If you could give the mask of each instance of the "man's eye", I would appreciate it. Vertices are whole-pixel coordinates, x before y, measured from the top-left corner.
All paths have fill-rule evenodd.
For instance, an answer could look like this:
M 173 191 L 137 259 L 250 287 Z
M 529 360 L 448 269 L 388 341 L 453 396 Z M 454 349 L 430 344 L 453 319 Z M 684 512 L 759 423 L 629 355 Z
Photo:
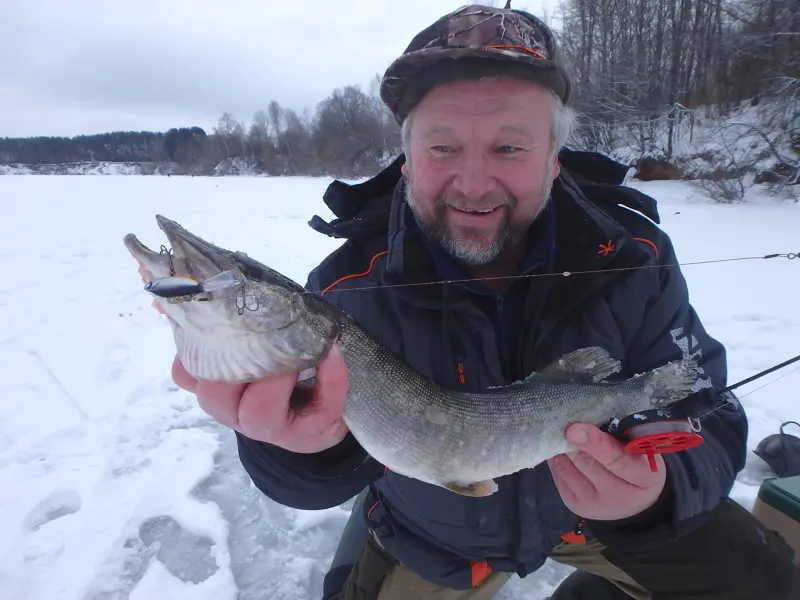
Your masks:
M 437 152 L 447 153 L 453 151 L 452 147 L 448 146 L 437 145 L 437 146 L 430 147 L 432 151 Z
M 499 146 L 498 150 L 500 153 L 504 153 L 509 154 L 519 152 L 523 150 L 521 148 L 509 145 L 505 145 L 500 147 Z

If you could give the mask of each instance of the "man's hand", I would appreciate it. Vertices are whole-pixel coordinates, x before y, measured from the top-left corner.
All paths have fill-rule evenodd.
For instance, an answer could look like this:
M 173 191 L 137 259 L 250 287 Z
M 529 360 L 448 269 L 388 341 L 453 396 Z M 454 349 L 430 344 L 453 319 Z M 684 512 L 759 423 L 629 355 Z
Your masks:
M 566 506 L 579 517 L 595 520 L 618 520 L 637 515 L 653 505 L 661 494 L 666 482 L 666 465 L 661 455 L 656 456 L 658 471 L 652 473 L 646 456 L 630 454 L 624 451 L 621 443 L 612 436 L 589 424 L 576 423 L 570 426 L 566 431 L 567 439 L 579 450 L 553 457 L 548 461 L 555 483 Z
M 346 366 L 338 347 L 335 343 L 329 352 L 316 366 L 316 384 L 310 392 L 311 401 L 301 414 L 296 412 L 289 405 L 297 379 L 297 373 L 277 374 L 249 384 L 233 384 L 196 380 L 187 373 L 179 359 L 175 358 L 172 369 L 172 378 L 178 386 L 196 395 L 200 407 L 216 421 L 252 439 L 270 443 L 296 453 L 316 453 L 340 443 L 349 432 L 341 417 L 349 387 Z

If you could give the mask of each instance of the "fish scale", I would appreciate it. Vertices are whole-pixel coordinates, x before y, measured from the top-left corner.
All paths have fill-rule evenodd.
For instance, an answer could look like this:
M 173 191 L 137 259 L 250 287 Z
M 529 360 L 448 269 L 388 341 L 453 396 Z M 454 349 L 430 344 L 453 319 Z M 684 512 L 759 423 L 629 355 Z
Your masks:
M 349 315 L 278 272 L 241 253 L 220 248 L 196 236 L 177 223 L 159 215 L 155 219 L 173 247 L 169 256 L 148 249 L 131 233 L 123 238 L 126 247 L 151 277 L 146 287 L 171 323 L 177 353 L 188 373 L 198 379 L 233 382 L 255 381 L 273 374 L 311 370 L 335 342 L 339 347 L 347 369 L 349 388 L 342 417 L 354 437 L 373 458 L 392 471 L 469 496 L 487 496 L 498 490 L 494 479 L 536 466 L 554 455 L 572 450 L 563 433 L 572 422 L 603 423 L 641 411 L 667 406 L 689 395 L 698 376 L 697 364 L 691 360 L 678 360 L 618 383 L 606 380 L 622 366 L 601 347 L 580 348 L 565 355 L 546 368 L 508 386 L 490 388 L 476 393 L 444 388 L 416 373 L 405 361 L 378 342 Z M 182 277 L 189 285 L 159 285 L 159 279 Z M 212 280 L 216 283 L 206 289 L 202 283 Z

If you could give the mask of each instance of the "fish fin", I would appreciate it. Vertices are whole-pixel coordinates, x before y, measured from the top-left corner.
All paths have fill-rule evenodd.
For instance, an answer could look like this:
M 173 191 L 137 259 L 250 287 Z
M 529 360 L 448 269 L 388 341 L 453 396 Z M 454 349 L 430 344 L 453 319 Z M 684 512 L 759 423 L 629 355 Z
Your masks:
M 544 381 L 574 383 L 596 383 L 602 381 L 612 374 L 618 372 L 621 368 L 621 363 L 610 355 L 608 351 L 601 347 L 594 346 L 579 349 L 564 355 L 537 373 L 531 374 L 525 381 L 535 378 Z
M 443 485 L 445 488 L 455 493 L 472 497 L 484 497 L 492 495 L 499 489 L 496 483 L 492 480 L 468 483 L 454 482 L 449 482 Z
M 683 399 L 691 394 L 699 375 L 698 370 L 698 364 L 692 360 L 676 360 L 656 368 L 643 376 L 653 388 L 652 396 L 655 407 L 664 407 Z

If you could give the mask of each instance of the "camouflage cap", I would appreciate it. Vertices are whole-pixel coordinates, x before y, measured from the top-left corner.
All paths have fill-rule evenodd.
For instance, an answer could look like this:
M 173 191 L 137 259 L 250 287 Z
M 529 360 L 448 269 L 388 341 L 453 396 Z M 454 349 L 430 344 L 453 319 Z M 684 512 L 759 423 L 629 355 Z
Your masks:
M 503 9 L 479 5 L 468 5 L 442 17 L 415 36 L 402 55 L 387 68 L 381 83 L 380 96 L 401 124 L 412 107 L 436 84 L 451 81 L 476 78 L 487 75 L 506 75 L 535 81 L 555 91 L 565 104 L 570 100 L 571 83 L 558 51 L 552 31 L 539 19 L 524 11 L 507 8 Z

